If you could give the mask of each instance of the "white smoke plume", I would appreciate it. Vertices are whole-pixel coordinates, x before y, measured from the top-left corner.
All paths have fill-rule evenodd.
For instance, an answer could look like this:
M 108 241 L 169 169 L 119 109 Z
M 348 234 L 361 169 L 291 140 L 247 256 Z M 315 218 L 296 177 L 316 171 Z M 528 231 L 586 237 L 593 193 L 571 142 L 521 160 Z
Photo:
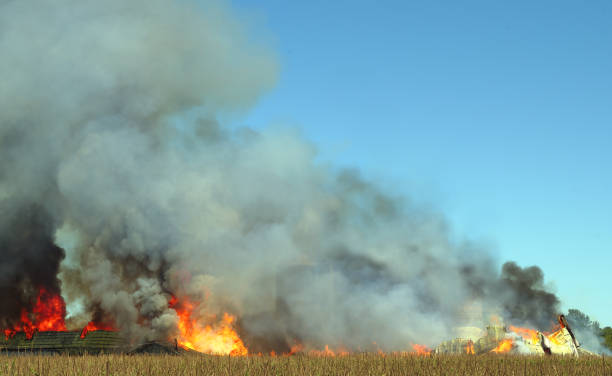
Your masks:
M 83 309 L 71 319 L 82 324 L 93 317 L 112 320 L 129 337 L 137 340 L 170 338 L 177 331 L 177 315 L 167 302 L 177 291 L 202 299 L 201 315 L 236 314 L 249 349 L 286 351 L 293 341 L 366 350 L 375 345 L 385 350 L 405 350 L 413 343 L 433 344 L 447 338 L 453 326 L 460 324 L 464 305 L 478 301 L 511 319 L 541 323 L 553 318 L 559 301 L 544 288 L 541 271 L 506 264 L 501 277 L 491 256 L 469 244 L 454 244 L 443 217 L 400 198 L 392 197 L 351 170 L 338 172 L 315 162 L 315 148 L 292 130 L 256 132 L 247 128 L 233 129 L 218 123 L 223 114 L 247 111 L 264 91 L 273 88 L 278 68 L 273 52 L 255 39 L 232 15 L 228 5 L 220 1 L 146 0 L 5 0 L 0 2 L 0 197 L 3 213 L 19 216 L 35 207 L 45 225 L 29 220 L 16 231 L 2 221 L 5 248 L 16 249 L 14 235 L 39 230 L 67 250 L 61 271 L 61 290 L 68 303 L 77 302 Z M 55 263 L 44 263 L 56 285 L 63 252 L 52 242 L 30 258 L 43 260 L 48 249 L 56 250 Z M 0 289 L 15 291 L 38 282 L 6 280 Z M 15 275 L 29 264 L 6 266 Z M 1 313 L 9 322 L 15 312 Z

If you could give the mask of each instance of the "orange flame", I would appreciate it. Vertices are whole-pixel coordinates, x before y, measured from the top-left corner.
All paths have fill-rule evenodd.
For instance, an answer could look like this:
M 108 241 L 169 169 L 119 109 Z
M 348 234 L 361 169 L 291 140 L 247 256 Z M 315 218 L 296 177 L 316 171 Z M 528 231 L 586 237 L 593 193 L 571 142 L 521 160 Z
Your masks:
M 27 339 L 31 339 L 34 333 L 38 331 L 66 331 L 65 320 L 66 311 L 64 299 L 58 294 L 50 292 L 46 288 L 41 287 L 31 313 L 23 308 L 20 317 L 20 323 L 11 328 L 3 330 L 7 339 L 13 336 L 18 332 L 24 332 Z
M 303 351 L 304 347 L 301 343 L 297 343 L 292 346 L 291 345 L 290 352 L 289 351 L 288 355 L 293 355 L 295 354 Z
M 91 321 L 82 330 L 80 336 L 81 339 L 85 338 L 87 334 L 91 331 L 103 330 L 108 331 L 116 331 L 117 329 L 112 325 Z
M 473 341 L 469 340 L 466 346 L 466 354 L 475 354 L 474 348 L 474 344 Z
M 334 350 L 329 347 L 329 345 L 325 345 L 325 346 L 324 350 L 312 350 L 308 352 L 309 355 L 318 356 L 327 356 L 331 357 L 338 356 L 344 356 L 349 355 L 349 351 L 343 347 L 340 347 Z
M 417 354 L 418 355 L 428 356 L 431 355 L 432 350 L 427 347 L 428 346 L 417 344 L 413 344 L 412 346 L 413 352 Z
M 532 329 L 510 326 L 509 330 L 518 334 L 525 340 L 529 340 L 533 343 L 537 343 L 541 341 L 537 331 Z M 553 343 L 558 345 L 562 344 L 558 337 L 561 335 L 561 331 L 564 326 L 562 325 L 557 325 L 552 327 L 552 332 L 544 332 L 541 334 Z
M 539 341 L 538 332 L 535 330 L 527 328 L 516 327 L 512 325 L 508 327 L 509 330 L 521 336 L 523 339 L 531 341 L 533 343 L 535 343 Z
M 512 349 L 513 345 L 513 343 L 512 339 L 503 339 L 498 345 L 495 349 L 491 350 L 491 352 L 500 353 L 504 353 L 508 352 Z
M 547 337 L 553 344 L 560 345 L 562 344 L 562 342 L 559 337 L 562 337 L 563 335 L 564 334 L 560 331 L 562 330 L 560 328 L 559 330 L 549 335 L 547 335 Z
M 224 312 L 222 320 L 213 325 L 209 324 L 202 324 L 198 319 L 194 313 L 195 305 L 187 299 L 180 300 L 173 296 L 169 303 L 169 307 L 175 310 L 179 318 L 178 328 L 179 332 L 178 344 L 185 348 L 211 354 L 222 355 L 242 356 L 248 355 L 248 351 L 240 338 L 233 328 L 233 324 L 236 317 Z

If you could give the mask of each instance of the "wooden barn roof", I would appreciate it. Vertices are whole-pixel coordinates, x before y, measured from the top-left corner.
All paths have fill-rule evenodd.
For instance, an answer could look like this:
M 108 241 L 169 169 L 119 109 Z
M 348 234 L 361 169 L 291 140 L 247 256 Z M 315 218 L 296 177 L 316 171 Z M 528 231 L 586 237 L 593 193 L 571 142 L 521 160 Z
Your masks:
M 107 352 L 114 352 L 124 346 L 125 342 L 118 332 L 98 330 L 99 331 L 90 331 L 84 338 L 80 338 L 81 332 L 77 331 L 58 331 L 38 332 L 33 335 L 31 339 L 27 339 L 25 333 L 17 333 L 12 337 L 7 339 L 2 336 L 0 340 L 0 351 L 7 351 L 14 352 L 19 351 L 50 352 L 92 353 Z

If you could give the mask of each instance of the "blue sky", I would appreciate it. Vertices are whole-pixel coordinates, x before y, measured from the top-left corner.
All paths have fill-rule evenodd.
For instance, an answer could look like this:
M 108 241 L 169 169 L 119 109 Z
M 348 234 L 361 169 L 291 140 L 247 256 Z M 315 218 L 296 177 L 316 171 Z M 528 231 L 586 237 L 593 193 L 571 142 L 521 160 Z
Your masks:
M 539 265 L 565 304 L 564 308 L 578 307 L 605 325 L 612 325 L 612 130 L 612 1 L 604 0 L 587 1 L 470 1 L 331 1 L 231 0 L 234 7 L 269 39 L 277 52 L 282 69 L 279 84 L 242 121 L 257 128 L 279 125 L 297 126 L 318 147 L 321 159 L 339 166 L 358 167 L 368 177 L 432 205 L 446 214 L 458 238 L 464 237 L 487 244 L 501 260 L 516 260 L 521 266 Z

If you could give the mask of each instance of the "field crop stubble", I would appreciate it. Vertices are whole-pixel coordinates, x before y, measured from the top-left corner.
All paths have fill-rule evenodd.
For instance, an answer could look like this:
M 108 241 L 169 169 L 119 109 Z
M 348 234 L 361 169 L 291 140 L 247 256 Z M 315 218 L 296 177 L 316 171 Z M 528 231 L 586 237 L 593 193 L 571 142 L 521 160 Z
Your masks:
M 102 355 L 98 356 L 26 355 L 0 355 L 0 375 L 78 376 L 135 375 L 161 375 L 165 376 L 180 375 L 330 375 L 494 375 L 612 375 L 612 358 L 599 356 L 575 358 L 571 357 L 551 357 L 498 355 L 480 356 L 433 356 L 429 357 L 400 355 L 354 354 L 355 355 L 333 357 L 301 355 L 293 356 L 258 356 L 238 357 L 195 355 L 178 356 L 164 355 Z

